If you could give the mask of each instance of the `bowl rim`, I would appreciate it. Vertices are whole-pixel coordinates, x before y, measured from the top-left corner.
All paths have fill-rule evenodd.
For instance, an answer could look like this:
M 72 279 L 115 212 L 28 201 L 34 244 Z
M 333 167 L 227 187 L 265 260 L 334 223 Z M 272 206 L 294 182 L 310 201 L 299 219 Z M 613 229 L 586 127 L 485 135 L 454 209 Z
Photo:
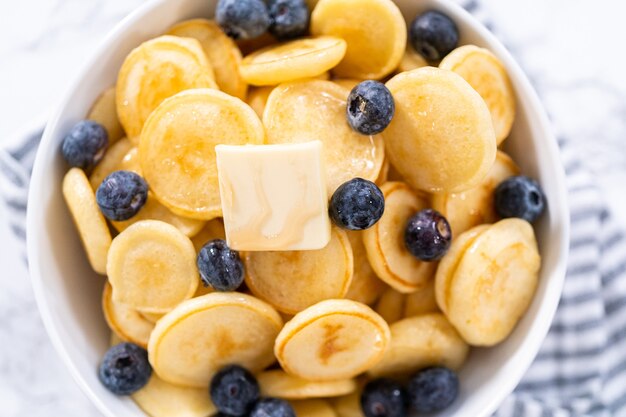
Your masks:
M 55 107 L 49 118 L 36 155 L 29 188 L 27 215 L 27 251 L 30 276 L 37 305 L 47 333 L 56 351 L 83 393 L 87 396 L 100 412 L 109 417 L 116 417 L 103 400 L 88 385 L 77 365 L 71 358 L 56 323 L 52 318 L 51 307 L 45 295 L 43 275 L 39 263 L 39 250 L 36 243 L 39 232 L 36 227 L 36 207 L 40 207 L 40 198 L 37 190 L 41 189 L 44 177 L 43 166 L 43 155 L 52 145 L 53 135 L 73 93 L 92 67 L 96 64 L 103 50 L 124 37 L 125 32 L 150 11 L 172 0 L 150 0 L 135 9 L 118 23 L 103 39 L 95 49 L 70 84 L 62 98 Z M 558 292 L 558 297 L 544 298 L 536 314 L 543 320 L 535 320 L 528 333 L 533 333 L 533 338 L 525 337 L 517 350 L 526 349 L 518 359 L 514 374 L 501 383 L 481 411 L 476 417 L 486 417 L 492 414 L 517 385 L 535 358 L 549 329 L 557 309 L 565 280 L 570 234 L 570 219 L 564 168 L 561 164 L 553 170 L 556 195 L 553 198 L 560 203 L 553 208 L 555 217 L 561 219 L 560 247 L 558 252 L 559 260 L 550 277 L 550 288 L 546 292 Z M 548 159 L 552 161 L 560 161 L 560 152 L 545 111 L 535 90 L 517 62 L 500 41 L 486 27 L 467 11 L 451 0 L 432 0 L 443 5 L 454 19 L 460 19 L 470 26 L 471 30 L 487 42 L 494 53 L 504 61 L 508 70 L 524 91 L 530 107 L 536 111 L 536 118 L 534 122 L 544 137 L 549 138 L 542 150 L 548 153 Z

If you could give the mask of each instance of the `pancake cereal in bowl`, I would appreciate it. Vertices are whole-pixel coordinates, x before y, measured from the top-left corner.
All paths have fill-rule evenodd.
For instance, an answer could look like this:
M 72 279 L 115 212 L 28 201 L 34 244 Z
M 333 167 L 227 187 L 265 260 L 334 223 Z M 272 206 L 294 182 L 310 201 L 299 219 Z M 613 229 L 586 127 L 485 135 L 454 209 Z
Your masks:
M 460 393 L 468 392 L 462 370 L 472 352 L 499 345 L 513 333 L 531 305 L 540 282 L 542 262 L 534 225 L 547 215 L 552 196 L 518 164 L 507 148 L 519 101 L 504 63 L 490 50 L 466 43 L 453 16 L 430 8 L 406 17 L 392 0 L 319 0 L 315 5 L 301 0 L 218 0 L 212 21 L 200 15 L 178 22 L 158 36 L 136 45 L 123 61 L 115 85 L 103 91 L 84 119 L 67 128 L 59 150 L 67 163 L 61 190 L 92 270 L 103 276 L 101 308 L 111 334 L 111 346 L 92 370 L 104 388 L 116 396 L 129 397 L 149 416 L 354 417 L 400 417 L 460 409 Z

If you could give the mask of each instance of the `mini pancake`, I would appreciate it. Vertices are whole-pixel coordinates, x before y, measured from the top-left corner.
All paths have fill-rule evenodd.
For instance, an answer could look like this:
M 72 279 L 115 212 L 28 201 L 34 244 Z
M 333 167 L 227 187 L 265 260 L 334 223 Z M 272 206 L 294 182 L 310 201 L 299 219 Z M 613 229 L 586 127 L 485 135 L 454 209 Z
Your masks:
M 274 86 L 265 86 L 261 87 L 251 87 L 248 92 L 246 102 L 255 112 L 262 119 L 266 104 L 270 94 L 274 88 Z
M 428 62 L 411 46 L 407 45 L 406 49 L 398 67 L 396 72 L 404 72 L 428 66 Z
M 351 244 L 354 262 L 354 271 L 352 281 L 345 298 L 360 302 L 366 304 L 372 304 L 378 299 L 387 287 L 385 283 L 378 278 L 369 263 L 362 237 L 362 232 L 356 231 L 346 231 Z
M 346 103 L 349 91 L 330 81 L 311 80 L 282 84 L 275 88 L 270 95 L 266 105 L 263 120 L 267 136 L 267 143 L 300 143 L 318 139 L 323 143 L 329 196 L 333 193 L 339 185 L 355 177 L 375 181 L 381 169 L 385 155 L 384 144 L 381 135 L 365 136 L 353 131 L 346 121 Z
M 234 40 L 226 35 L 215 21 L 203 19 L 193 19 L 178 23 L 168 30 L 168 34 L 183 37 L 193 38 L 199 41 L 213 69 L 216 83 L 221 91 L 241 99 L 245 99 L 248 86 L 240 74 L 240 66 L 242 58 L 241 52 Z
M 290 401 L 290 405 L 291 404 L 297 417 L 337 417 L 336 413 L 328 402 L 328 401 L 321 399 L 310 399 L 308 400 L 294 400 Z
M 363 231 L 363 240 L 369 261 L 371 266 L 379 278 L 398 291 L 404 293 L 410 293 L 424 287 L 434 274 L 436 263 L 420 261 L 407 250 L 404 243 L 404 230 L 409 219 L 418 211 L 429 207 L 428 201 L 411 190 L 406 184 L 399 182 L 387 182 L 380 187 L 385 199 L 385 210 L 380 220 L 372 227 Z
M 440 68 L 452 71 L 460 75 L 477 91 L 484 100 L 490 112 L 498 144 L 502 143 L 508 136 L 511 130 L 515 117 L 516 110 L 515 93 L 505 67 L 499 59 L 489 50 L 472 45 L 466 45 L 456 49 L 446 56 L 439 65 Z
M 364 413 L 363 413 L 360 400 L 361 396 L 361 390 L 357 390 L 350 394 L 343 396 L 331 399 L 331 404 L 336 413 L 340 417 L 365 417 Z
M 153 193 L 149 191 L 147 201 L 138 213 L 130 219 L 125 221 L 111 221 L 112 226 L 119 232 L 124 230 L 131 225 L 142 220 L 160 220 L 173 225 L 186 235 L 191 237 L 198 233 L 206 223 L 201 220 L 191 219 L 176 215 L 164 206 L 155 198 Z M 141 170 L 139 165 L 138 150 L 126 137 L 111 146 L 103 159 L 95 168 L 90 177 L 90 182 L 95 191 L 104 179 L 110 174 L 115 171 L 122 170 L 133 171 L 141 176 Z
M 274 362 L 273 343 L 283 325 L 282 320 L 279 315 L 270 305 L 249 295 L 234 292 L 222 293 L 214 292 L 182 303 L 169 313 L 159 320 L 151 336 L 148 346 L 149 360 L 156 374 L 162 379 L 173 384 L 206 389 L 213 375 L 222 367 L 229 364 L 238 364 L 253 372 L 258 372 Z
M 72 216 L 92 268 L 99 274 L 106 274 L 107 255 L 112 241 L 111 235 L 105 219 L 100 211 L 96 201 L 95 194 L 84 172 L 78 168 L 72 168 L 64 176 L 62 188 L 64 198 Z
M 388 181 L 389 177 L 390 166 L 389 159 L 385 157 L 384 161 L 378 176 L 376 180 L 374 181 L 376 185 L 380 186 L 386 182 Z
M 435 298 L 440 309 L 445 313 L 447 310 L 449 291 L 449 285 L 455 274 L 462 257 L 479 235 L 488 229 L 489 225 L 479 225 L 465 232 L 454 238 L 448 251 L 438 264 L 437 271 L 435 277 Z
M 317 37 L 304 38 L 266 47 L 247 56 L 243 59 L 241 66 L 241 75 L 250 84 L 259 86 L 274 85 L 295 80 L 320 76 L 338 64 L 344 56 L 346 51 L 346 43 L 342 38 L 331 36 L 321 36 Z
M 439 311 L 435 295 L 435 287 L 434 278 L 427 283 L 425 287 L 415 292 L 406 295 L 404 309 L 403 317 L 411 317 Z
M 408 376 L 421 369 L 431 366 L 444 366 L 457 371 L 464 362 L 469 351 L 469 347 L 443 315 L 438 313 L 432 313 L 424 315 L 406 318 L 395 323 L 390 326 L 391 336 L 391 343 L 383 359 L 369 371 L 369 375 L 376 378 L 383 376 Z
M 146 202 L 139 212 L 129 220 L 121 221 L 110 221 L 114 228 L 119 232 L 123 231 L 133 224 L 145 220 L 159 220 L 165 222 L 174 226 L 187 236 L 192 237 L 199 233 L 205 225 L 205 221 L 201 220 L 187 218 L 177 215 L 161 204 L 156 198 L 152 192 L 149 192 Z
M 499 217 L 495 211 L 494 194 L 496 187 L 504 180 L 512 176 L 519 175 L 520 169 L 509 156 L 498 150 L 496 160 L 484 179 L 475 187 L 459 193 L 440 193 L 433 196 L 433 208 L 445 216 L 450 225 L 453 236 L 457 236 L 469 229 L 477 225 L 496 222 Z
M 200 282 L 192 298 L 199 297 L 213 292 L 210 286 L 206 286 L 201 282 Z M 144 311 L 139 313 L 146 319 L 151 322 L 156 324 L 165 314 L 163 313 L 148 313 Z
M 148 382 L 143 388 L 131 395 L 131 397 L 142 410 L 151 417 L 170 417 L 174 416 L 183 417 L 208 417 L 214 415 L 217 411 L 210 398 L 206 389 L 185 387 L 180 386 L 168 383 L 159 378 L 154 372 Z
M 172 225 L 156 220 L 143 220 L 128 227 L 113 240 L 107 262 L 107 272 L 113 291 L 113 301 L 127 305 L 132 308 L 149 313 L 164 313 L 172 309 L 183 301 L 193 296 L 199 283 L 199 278 L 196 263 L 196 253 L 190 239 Z
M 105 319 L 110 329 L 123 340 L 134 343 L 144 348 L 146 348 L 151 333 L 154 327 L 154 323 L 147 319 L 139 312 L 123 304 L 117 303 L 112 300 L 112 289 L 108 281 L 104 288 L 102 298 L 102 307 Z
M 538 274 L 541 262 L 533 229 L 529 223 L 520 219 L 512 218 L 502 220 L 481 233 L 463 255 L 448 286 L 447 315 L 450 321 L 469 344 L 477 346 L 493 346 L 508 337 L 532 301 L 538 281 Z
M 392 288 L 389 288 L 384 291 L 375 306 L 375 311 L 390 325 L 403 318 L 407 295 L 399 292 Z
M 244 259 L 246 273 L 245 282 L 254 295 L 273 305 L 277 310 L 289 314 L 294 314 L 318 302 L 331 298 L 343 298 L 349 289 L 353 275 L 353 253 L 346 233 L 341 229 L 334 227 L 331 233 L 331 240 L 325 248 L 318 250 L 296 251 L 280 251 L 246 252 Z
M 116 106 L 115 87 L 110 87 L 103 92 L 96 100 L 92 106 L 87 116 L 87 119 L 95 121 L 101 124 L 106 130 L 108 134 L 108 139 L 110 145 L 116 142 L 125 136 L 124 131 L 119 121 Z
M 141 316 L 143 317 L 154 324 L 156 324 L 160 318 L 161 318 L 166 314 L 162 313 L 156 313 L 140 312 Z M 200 285 L 197 287 L 199 288 L 202 286 Z
M 138 147 L 134 146 L 136 147 L 131 148 L 122 159 L 119 164 L 119 169 L 124 170 L 131 171 L 137 173 L 138 175 L 142 175 L 139 157 Z
M 95 192 L 106 177 L 115 171 L 121 170 L 120 166 L 123 159 L 126 155 L 133 147 L 132 142 L 126 138 L 122 138 L 108 148 L 103 158 L 94 168 L 89 177 L 90 183 Z
M 331 80 L 337 84 L 351 91 L 357 85 L 364 80 L 345 78 L 335 78 Z
M 391 73 L 398 65 L 405 50 L 407 39 L 407 31 L 404 19 L 400 11 L 394 2 L 390 0 L 320 0 L 313 11 L 311 17 L 311 34 L 316 35 L 325 35 L 336 36 L 345 40 L 347 44 L 347 50 L 344 58 L 333 71 L 336 75 L 349 78 L 370 79 L 379 79 Z
M 176 214 L 186 217 L 202 220 L 208 220 L 221 215 L 221 206 L 216 163 L 215 148 L 217 144 L 241 145 L 246 144 L 261 144 L 264 140 L 264 131 L 261 122 L 252 109 L 240 100 L 214 89 L 197 89 L 182 92 L 166 100 L 157 107 L 147 120 L 141 136 L 139 154 L 143 174 L 158 200 Z
M 202 230 L 191 239 L 197 253 L 208 242 L 217 239 L 225 240 L 225 233 L 223 221 L 221 218 L 216 218 L 207 222 Z
M 346 395 L 356 390 L 357 386 L 356 381 L 352 379 L 345 379 L 330 381 L 315 382 L 290 375 L 281 370 L 270 370 L 261 373 L 256 376 L 261 389 L 261 395 L 267 397 L 274 397 L 286 399 L 301 399 L 331 397 Z
M 389 326 L 381 317 L 366 305 L 349 300 L 325 300 L 299 313 L 285 325 L 276 339 L 274 352 L 282 368 L 291 375 L 314 381 L 328 381 L 340 379 L 352 378 L 376 365 L 382 358 L 390 342 Z
M 430 192 L 456 192 L 469 189 L 479 184 L 493 164 L 496 152 L 496 141 L 489 111 L 481 97 L 463 78 L 453 72 L 430 67 L 425 67 L 396 75 L 386 83 L 395 100 L 395 114 L 390 124 L 384 132 L 386 151 L 391 163 L 398 171 L 409 185 L 419 190 Z
M 143 43 L 132 51 L 126 58 L 119 72 L 116 90 L 116 104 L 120 122 L 131 141 L 136 144 L 143 126 L 151 112 L 165 99 L 185 90 L 195 88 L 217 88 L 215 82 L 212 68 L 199 42 L 195 39 L 170 36 L 162 36 Z

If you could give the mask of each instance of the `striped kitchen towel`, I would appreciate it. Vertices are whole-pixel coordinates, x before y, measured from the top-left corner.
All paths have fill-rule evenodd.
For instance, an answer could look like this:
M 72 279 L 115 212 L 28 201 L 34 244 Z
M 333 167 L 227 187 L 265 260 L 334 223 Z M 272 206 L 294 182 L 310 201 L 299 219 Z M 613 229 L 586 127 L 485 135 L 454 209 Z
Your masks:
M 536 359 L 515 391 L 505 401 L 494 416 L 501 417 L 544 417 L 591 416 L 595 417 L 626 416 L 626 235 L 613 220 L 594 181 L 566 141 L 561 141 L 561 153 L 567 176 L 567 183 L 572 216 L 569 265 L 561 302 L 550 331 Z M 29 178 L 35 154 L 41 135 L 41 128 L 37 128 L 6 149 L 0 151 L 0 194 L 9 214 L 7 219 L 17 244 L 25 247 L 25 219 Z

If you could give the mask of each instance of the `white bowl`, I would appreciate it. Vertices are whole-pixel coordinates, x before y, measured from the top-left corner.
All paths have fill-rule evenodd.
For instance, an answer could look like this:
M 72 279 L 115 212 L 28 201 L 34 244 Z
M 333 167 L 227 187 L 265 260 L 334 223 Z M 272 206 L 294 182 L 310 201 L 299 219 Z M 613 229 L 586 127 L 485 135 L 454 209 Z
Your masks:
M 104 280 L 90 269 L 61 193 L 61 180 L 67 168 L 59 151 L 62 138 L 73 124 L 84 117 L 94 99 L 106 88 L 114 84 L 119 68 L 129 51 L 144 41 L 160 34 L 174 23 L 190 18 L 212 16 L 215 2 L 210 0 L 155 0 L 144 5 L 120 23 L 99 47 L 78 78 L 72 83 L 64 100 L 48 123 L 35 163 L 28 204 L 28 253 L 34 290 L 44 323 L 57 350 L 78 383 L 99 409 L 108 417 L 143 416 L 141 410 L 129 399 L 112 395 L 98 381 L 96 370 L 100 359 L 108 346 L 110 333 L 101 314 L 100 301 Z M 556 145 L 540 102 L 524 74 L 506 50 L 479 22 L 458 6 L 446 0 L 396 0 L 408 22 L 420 11 L 432 8 L 438 9 L 449 15 L 459 26 L 463 44 L 471 43 L 488 48 L 500 58 L 506 66 L 517 94 L 518 112 L 512 135 L 506 142 L 506 147 L 525 173 L 539 179 L 547 196 L 547 212 L 536 226 L 543 262 L 538 290 L 528 312 L 508 339 L 497 347 L 489 349 L 473 349 L 470 359 L 460 374 L 462 387 L 459 399 L 440 416 L 484 417 L 490 414 L 514 388 L 535 356 L 546 334 L 560 297 L 565 271 L 569 234 L 569 219 L 563 173 Z

